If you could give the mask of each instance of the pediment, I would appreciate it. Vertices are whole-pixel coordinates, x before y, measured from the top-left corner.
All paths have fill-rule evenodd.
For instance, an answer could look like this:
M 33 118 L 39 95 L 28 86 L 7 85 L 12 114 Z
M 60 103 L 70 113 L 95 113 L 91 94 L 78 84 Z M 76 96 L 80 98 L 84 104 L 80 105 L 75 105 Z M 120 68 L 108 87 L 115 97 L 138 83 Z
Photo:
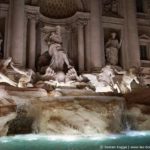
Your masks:
M 149 40 L 150 40 L 150 36 L 146 35 L 147 34 L 142 34 L 141 36 L 140 34 L 140 39 Z

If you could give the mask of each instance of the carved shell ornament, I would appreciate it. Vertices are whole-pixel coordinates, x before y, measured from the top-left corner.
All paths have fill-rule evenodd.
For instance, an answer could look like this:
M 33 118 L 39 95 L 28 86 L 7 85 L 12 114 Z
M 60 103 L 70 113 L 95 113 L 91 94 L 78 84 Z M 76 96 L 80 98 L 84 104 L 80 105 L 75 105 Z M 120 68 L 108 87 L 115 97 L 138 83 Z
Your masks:
M 77 11 L 77 7 L 76 2 L 75 0 L 46 0 L 42 1 L 44 0 L 39 0 L 40 10 L 43 15 L 46 16 L 50 18 L 58 19 L 70 17 L 74 15 Z

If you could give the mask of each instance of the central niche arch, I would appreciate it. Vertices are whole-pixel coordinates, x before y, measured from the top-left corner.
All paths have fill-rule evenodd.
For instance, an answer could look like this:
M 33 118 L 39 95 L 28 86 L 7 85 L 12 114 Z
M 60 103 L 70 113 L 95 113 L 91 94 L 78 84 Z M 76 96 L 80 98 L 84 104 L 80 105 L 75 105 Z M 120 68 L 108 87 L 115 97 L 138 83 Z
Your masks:
M 37 34 L 36 58 L 39 58 L 39 56 L 45 53 L 48 49 L 48 45 L 45 41 L 45 38 L 54 30 L 57 25 L 60 25 L 61 27 L 61 32 L 63 43 L 62 42 L 63 48 L 64 50 L 71 62 L 71 66 L 72 64 L 76 69 L 80 67 L 80 66 L 84 66 L 84 62 L 82 64 L 81 64 L 80 60 L 82 60 L 84 61 L 84 59 L 79 59 L 80 53 L 81 51 L 84 53 L 85 49 L 84 51 L 84 46 L 80 47 L 79 44 L 83 45 L 85 44 L 84 41 L 81 41 L 79 37 L 80 33 L 81 34 L 83 40 L 84 39 L 84 27 L 87 23 L 89 19 L 89 13 L 85 12 L 76 12 L 73 16 L 68 18 L 62 19 L 53 19 L 46 17 L 45 16 L 41 14 L 39 20 L 40 21 L 38 27 L 37 25 L 37 30 L 38 36 Z M 83 57 L 84 57 L 84 55 L 83 53 Z
M 80 31 L 83 35 L 82 39 L 84 39 L 84 31 L 84 27 L 87 23 L 89 19 L 89 12 L 87 8 L 88 8 L 86 3 L 90 0 L 41 0 L 37 0 L 36 9 L 33 10 L 34 6 L 28 8 L 29 20 L 30 18 L 30 13 L 36 12 L 35 13 L 35 19 L 37 16 L 36 29 L 36 40 L 35 61 L 35 65 L 37 61 L 39 57 L 39 56 L 48 50 L 48 45 L 45 41 L 45 37 L 56 27 L 54 26 L 60 25 L 63 29 L 62 33 L 63 41 L 63 47 L 64 51 L 68 54 L 69 58 L 72 62 L 73 66 L 74 66 L 79 69 L 79 66 L 83 66 L 84 66 L 84 62 L 80 65 L 81 62 L 79 61 L 78 57 L 80 53 L 80 51 L 84 52 L 84 46 L 82 46 L 82 50 L 79 51 L 79 47 L 81 50 L 81 48 L 78 43 L 80 38 L 78 38 L 80 28 L 82 31 Z M 31 5 L 32 5 L 31 1 L 27 3 Z M 83 41 L 82 45 L 86 44 Z M 80 60 L 85 60 L 83 59 L 85 58 L 81 59 Z

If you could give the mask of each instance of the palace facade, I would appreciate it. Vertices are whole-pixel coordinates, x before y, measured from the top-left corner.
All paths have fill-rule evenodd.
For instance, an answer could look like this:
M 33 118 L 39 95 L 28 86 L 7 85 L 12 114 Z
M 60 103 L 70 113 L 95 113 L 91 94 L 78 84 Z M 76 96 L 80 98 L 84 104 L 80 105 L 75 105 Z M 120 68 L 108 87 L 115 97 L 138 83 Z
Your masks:
M 107 63 L 106 54 L 106 45 L 111 33 L 115 32 L 119 43 L 121 40 L 121 47 L 118 48 L 118 65 L 125 69 L 126 69 L 132 66 L 141 67 L 150 67 L 150 4 L 149 0 L 0 0 L 0 31 L 1 47 L 0 52 L 1 58 L 5 58 L 12 57 L 14 62 L 20 66 L 35 69 L 38 58 L 41 54 L 48 50 L 48 45 L 45 40 L 46 36 L 59 24 L 62 28 L 63 47 L 73 65 L 81 72 L 88 72 L 97 71 Z

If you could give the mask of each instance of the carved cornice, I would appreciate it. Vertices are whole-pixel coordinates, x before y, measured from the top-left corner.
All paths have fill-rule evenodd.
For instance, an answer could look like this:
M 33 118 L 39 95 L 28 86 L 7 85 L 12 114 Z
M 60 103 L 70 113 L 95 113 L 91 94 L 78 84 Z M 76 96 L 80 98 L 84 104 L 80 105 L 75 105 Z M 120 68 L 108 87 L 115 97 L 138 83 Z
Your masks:
M 139 38 L 140 42 L 144 42 L 149 43 L 150 41 L 150 36 L 146 35 L 147 34 L 143 34 L 139 36 Z
M 3 10 L 8 11 L 9 5 L 10 4 L 3 4 L 1 3 L 0 5 L 0 9 Z
M 73 28 L 82 27 L 82 28 L 86 25 L 87 25 L 89 20 L 87 19 L 85 19 L 81 18 L 83 19 L 79 18 L 75 21 L 77 22 L 72 23 L 71 26 L 72 30 Z
M 119 24 L 123 25 L 125 20 L 123 19 L 125 18 L 121 18 L 109 17 L 103 16 L 102 19 L 103 23 L 117 24 Z
M 149 19 L 145 19 L 139 18 L 137 20 L 139 26 L 141 26 L 150 27 L 150 16 Z
M 77 21 L 77 25 L 83 26 L 87 25 L 88 21 L 87 19 L 80 19 L 80 17 Z
M 40 8 L 36 6 L 31 6 L 27 5 L 25 8 L 25 10 L 27 14 L 27 18 L 32 19 L 38 20 L 39 18 L 39 13 L 40 15 L 39 11 L 40 12 L 39 10 Z
M 71 30 L 72 28 L 78 26 L 76 25 L 81 25 L 83 26 L 87 24 L 89 19 L 90 19 L 90 13 L 86 12 L 76 12 L 76 14 L 71 17 L 63 19 L 55 19 L 49 18 L 45 16 L 40 13 L 40 8 L 36 6 L 26 6 L 25 11 L 26 9 L 27 17 L 27 18 L 31 19 L 35 19 L 42 23 L 46 25 L 50 25 L 54 26 L 59 25 L 64 26 L 66 29 Z
M 90 14 L 86 12 L 87 13 L 83 12 L 77 12 L 74 16 L 64 19 L 53 19 L 46 17 L 41 14 L 40 15 L 39 17 L 40 21 L 41 21 L 48 24 L 59 25 L 57 24 L 61 25 L 70 24 L 76 23 L 79 19 L 84 20 L 89 20 L 90 16 Z
M 8 14 L 9 4 L 0 4 L 0 17 L 6 17 Z

